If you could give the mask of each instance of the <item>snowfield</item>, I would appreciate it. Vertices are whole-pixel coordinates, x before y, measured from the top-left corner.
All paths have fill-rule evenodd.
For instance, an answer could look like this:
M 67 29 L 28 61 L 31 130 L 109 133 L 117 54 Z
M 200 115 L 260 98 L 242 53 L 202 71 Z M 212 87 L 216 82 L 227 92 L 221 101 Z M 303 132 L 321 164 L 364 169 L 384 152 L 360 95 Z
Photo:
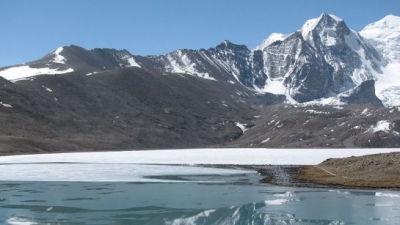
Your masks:
M 389 15 L 378 21 L 367 25 L 364 29 L 360 31 L 360 34 L 370 42 L 383 56 L 388 63 L 382 69 L 382 73 L 375 74 L 376 82 L 376 96 L 381 99 L 385 106 L 398 106 L 400 102 L 399 92 L 400 88 L 400 38 L 400 17 L 392 15 Z

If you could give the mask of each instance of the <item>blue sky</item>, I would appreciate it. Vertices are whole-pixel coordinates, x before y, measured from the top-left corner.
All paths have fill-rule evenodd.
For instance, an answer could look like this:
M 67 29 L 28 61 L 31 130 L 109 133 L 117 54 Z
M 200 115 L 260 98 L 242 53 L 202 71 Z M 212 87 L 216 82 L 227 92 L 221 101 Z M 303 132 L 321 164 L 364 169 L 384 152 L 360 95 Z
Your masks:
M 334 14 L 344 19 L 351 29 L 359 30 L 369 23 L 374 22 L 389 14 L 400 16 L 400 0 L 256 0 L 67 0 L 0 0 L 0 67 L 22 63 L 38 59 L 50 52 L 54 51 L 57 47 L 74 44 L 89 49 L 100 47 L 126 49 L 132 53 L 140 55 L 163 54 L 182 48 L 196 49 L 214 47 L 225 39 L 237 44 L 246 44 L 251 50 L 273 32 L 290 33 L 300 28 L 306 20 L 317 17 L 323 12 Z

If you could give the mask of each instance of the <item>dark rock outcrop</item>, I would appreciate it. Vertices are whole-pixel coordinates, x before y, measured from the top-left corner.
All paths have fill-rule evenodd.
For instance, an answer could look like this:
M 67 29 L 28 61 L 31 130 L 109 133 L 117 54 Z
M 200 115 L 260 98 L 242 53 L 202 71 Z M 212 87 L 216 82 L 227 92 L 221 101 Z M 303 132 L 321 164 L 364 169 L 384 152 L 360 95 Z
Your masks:
M 375 92 L 375 81 L 373 80 L 368 80 L 366 81 L 365 81 L 355 88 L 345 93 L 340 96 L 340 100 L 349 104 L 372 104 L 378 106 L 383 106 L 381 100 L 376 97 Z

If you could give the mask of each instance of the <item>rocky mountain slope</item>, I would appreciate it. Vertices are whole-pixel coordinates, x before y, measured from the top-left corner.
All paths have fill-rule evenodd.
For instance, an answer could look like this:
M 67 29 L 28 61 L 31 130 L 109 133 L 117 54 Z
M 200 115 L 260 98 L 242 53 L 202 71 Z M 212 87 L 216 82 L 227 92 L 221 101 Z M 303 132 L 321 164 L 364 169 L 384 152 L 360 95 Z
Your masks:
M 288 35 L 273 34 L 254 50 L 226 41 L 213 48 L 196 50 L 183 49 L 163 55 L 147 56 L 133 55 L 126 50 L 104 49 L 87 50 L 75 45 L 61 47 L 38 60 L 21 65 L 0 68 L 0 111 L 0 148 L 1 154 L 13 154 L 17 152 L 166 148 L 180 148 L 213 146 L 278 147 L 397 147 L 400 142 L 399 130 L 397 126 L 400 115 L 396 106 L 400 84 L 396 83 L 399 61 L 395 51 L 399 36 L 396 29 L 398 17 L 390 16 L 366 27 L 360 34 L 349 28 L 343 20 L 335 16 L 323 13 L 320 17 L 307 21 L 301 29 Z
M 178 75 L 172 74 L 164 75 L 134 67 L 104 72 L 95 76 L 87 76 L 77 73 L 50 76 L 44 75 L 30 81 L 20 81 L 14 84 L 1 78 L 0 95 L 1 100 L 0 111 L 0 123 L 2 128 L 0 138 L 0 153 L 10 155 L 13 151 L 24 152 L 91 150 L 169 148 L 181 148 L 205 146 L 227 142 L 239 138 L 242 133 L 239 124 L 249 123 L 258 112 L 245 103 L 247 97 L 257 101 L 256 97 L 250 94 L 245 88 L 238 86 L 234 90 L 229 86 L 187 75 Z M 240 91 L 241 95 L 235 98 L 230 97 Z
M 347 105 L 332 107 L 308 105 L 296 106 L 285 104 L 278 104 L 260 108 L 260 114 L 257 119 L 249 130 L 245 131 L 241 138 L 231 142 L 225 143 L 224 147 L 258 147 L 273 148 L 277 147 L 294 148 L 314 147 L 323 148 L 356 148 L 361 147 L 366 148 L 373 147 L 377 148 L 382 147 L 400 147 L 400 112 L 398 108 L 390 108 L 378 107 L 370 104 L 354 105 Z

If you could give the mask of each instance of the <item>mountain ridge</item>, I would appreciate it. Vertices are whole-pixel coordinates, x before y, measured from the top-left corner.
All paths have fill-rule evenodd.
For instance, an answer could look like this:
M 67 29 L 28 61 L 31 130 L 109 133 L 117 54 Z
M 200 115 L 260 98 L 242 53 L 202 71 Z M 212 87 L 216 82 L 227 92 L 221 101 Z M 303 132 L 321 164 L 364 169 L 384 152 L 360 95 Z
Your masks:
M 106 48 L 97 48 L 89 50 L 73 45 L 61 47 L 39 59 L 25 64 L 0 69 L 0 154 L 33 153 L 64 151 L 188 148 L 207 147 L 341 148 L 372 147 L 399 147 L 400 137 L 400 87 L 397 83 L 396 61 L 375 45 L 373 38 L 364 38 L 345 24 L 344 20 L 328 14 L 323 14 L 319 17 L 311 20 L 300 29 L 288 35 L 275 34 L 266 39 L 258 48 L 251 50 L 245 45 L 239 45 L 226 40 L 214 47 L 196 50 L 182 49 L 162 55 L 144 56 L 133 55 L 129 51 Z
M 131 66 L 141 67 L 160 72 L 188 74 L 211 80 L 223 82 L 237 82 L 257 93 L 269 93 L 285 95 L 289 102 L 299 103 L 334 98 L 340 103 L 339 94 L 346 92 L 367 80 L 378 80 L 385 74 L 381 71 L 386 66 L 385 58 L 367 41 L 356 32 L 347 27 L 344 20 L 331 14 L 323 13 L 318 18 L 310 19 L 298 30 L 289 35 L 273 34 L 262 42 L 261 45 L 252 50 L 244 45 L 237 45 L 226 40 L 213 48 L 196 50 L 182 49 L 162 55 L 142 56 L 133 55 L 128 50 L 118 50 L 105 48 L 88 50 L 73 45 L 58 48 L 41 59 L 27 64 L 39 71 L 31 70 L 34 76 L 41 73 L 39 69 L 48 65 L 49 70 L 44 70 L 42 74 L 61 74 L 78 70 L 83 73 L 90 75 L 108 70 L 119 69 Z M 29 72 L 19 72 L 30 69 L 23 66 L 0 69 L 0 75 L 12 81 L 14 79 L 9 74 L 18 72 L 23 75 L 14 80 L 28 78 Z M 378 96 L 385 101 L 385 105 L 390 105 L 390 101 L 384 100 L 391 97 L 379 95 L 387 89 L 378 88 Z

